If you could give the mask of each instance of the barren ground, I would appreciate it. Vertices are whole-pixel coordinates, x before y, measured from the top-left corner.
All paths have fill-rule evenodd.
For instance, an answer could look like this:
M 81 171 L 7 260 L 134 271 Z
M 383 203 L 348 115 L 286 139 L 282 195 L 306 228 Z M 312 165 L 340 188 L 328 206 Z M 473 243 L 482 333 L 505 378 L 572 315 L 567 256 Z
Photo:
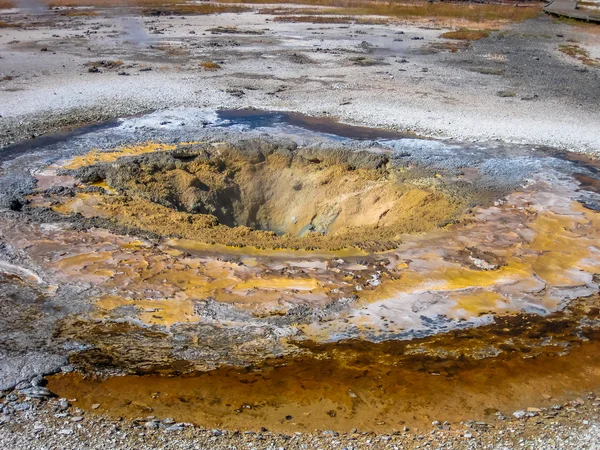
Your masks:
M 383 4 L 376 17 L 356 8 L 325 16 L 327 6 L 202 4 L 190 7 L 230 11 L 202 16 L 142 0 L 143 8 L 59 7 L 29 11 L 0 8 L 0 278 L 0 444 L 5 448 L 530 448 L 599 449 L 598 430 L 600 295 L 600 162 L 600 27 L 536 16 L 537 6 L 528 6 L 526 21 L 445 17 L 398 18 Z M 440 5 L 450 15 L 456 5 Z

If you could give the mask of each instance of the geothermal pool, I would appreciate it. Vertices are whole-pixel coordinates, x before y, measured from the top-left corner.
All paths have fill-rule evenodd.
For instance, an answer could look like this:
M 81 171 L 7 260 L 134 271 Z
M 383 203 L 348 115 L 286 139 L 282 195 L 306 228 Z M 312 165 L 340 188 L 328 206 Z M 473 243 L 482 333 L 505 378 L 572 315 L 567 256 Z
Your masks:
M 474 144 L 426 139 L 284 112 L 250 110 L 220 111 L 187 108 L 157 112 L 8 147 L 1 153 L 0 191 L 7 210 L 0 215 L 2 288 L 7 295 L 6 316 L 19 351 L 42 353 L 70 363 L 75 372 L 52 376 L 48 387 L 59 395 L 78 398 L 82 408 L 136 419 L 151 415 L 212 426 L 309 430 L 322 427 L 345 430 L 359 426 L 385 430 L 443 420 L 483 417 L 577 394 L 597 387 L 598 274 L 600 270 L 599 167 L 595 160 L 547 148 L 493 143 Z

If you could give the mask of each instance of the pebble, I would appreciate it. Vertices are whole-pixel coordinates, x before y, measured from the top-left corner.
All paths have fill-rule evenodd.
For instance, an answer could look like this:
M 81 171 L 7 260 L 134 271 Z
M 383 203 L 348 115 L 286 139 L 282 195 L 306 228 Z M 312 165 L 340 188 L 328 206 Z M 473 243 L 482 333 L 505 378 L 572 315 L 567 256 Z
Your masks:
M 57 409 L 61 410 L 65 410 L 69 408 L 69 403 L 66 399 L 62 398 L 58 401 L 57 405 Z
M 536 412 L 538 413 L 542 411 L 540 408 L 530 407 L 528 407 L 527 410 L 527 412 Z
M 513 416 L 518 419 L 522 419 L 522 418 L 526 417 L 527 414 L 526 411 L 522 410 L 518 410 L 513 413 Z
M 18 403 L 13 403 L 12 406 L 15 411 L 25 411 L 31 409 L 32 407 L 31 403 L 25 402 L 16 402 Z
M 28 382 L 29 387 L 25 389 L 20 389 L 20 393 L 29 397 L 34 398 L 42 399 L 47 398 L 53 396 L 52 392 L 46 388 L 41 386 L 32 386 Z
M 94 404 L 90 407 L 95 410 L 99 408 L 100 406 L 100 404 L 96 403 L 97 404 Z
M 153 421 L 152 421 L 144 423 L 144 426 L 146 429 L 155 430 L 159 428 L 159 424 Z

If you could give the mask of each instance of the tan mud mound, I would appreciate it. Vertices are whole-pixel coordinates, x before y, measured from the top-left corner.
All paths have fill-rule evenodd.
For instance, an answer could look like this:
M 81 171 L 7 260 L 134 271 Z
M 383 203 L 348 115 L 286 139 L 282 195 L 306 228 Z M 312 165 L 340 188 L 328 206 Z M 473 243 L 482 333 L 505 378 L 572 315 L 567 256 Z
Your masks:
M 426 231 L 449 222 L 459 216 L 464 206 L 462 202 L 437 189 L 435 176 L 427 175 L 406 182 L 401 169 L 393 167 L 386 156 L 369 152 L 359 152 L 284 148 L 260 140 L 244 142 L 235 146 L 227 144 L 182 146 L 176 150 L 155 152 L 122 157 L 113 162 L 80 168 L 76 175 L 86 182 L 104 182 L 119 195 L 102 195 L 101 199 L 93 199 L 100 215 L 109 216 L 121 224 L 166 236 L 177 236 L 206 242 L 240 246 L 250 245 L 265 248 L 337 249 L 352 246 L 373 250 L 388 249 L 396 245 L 402 234 Z

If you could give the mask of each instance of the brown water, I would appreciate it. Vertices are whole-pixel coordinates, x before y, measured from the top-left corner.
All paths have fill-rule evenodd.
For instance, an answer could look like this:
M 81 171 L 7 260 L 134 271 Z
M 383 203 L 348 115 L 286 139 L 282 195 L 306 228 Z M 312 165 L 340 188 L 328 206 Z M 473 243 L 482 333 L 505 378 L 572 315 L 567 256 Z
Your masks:
M 550 353 L 535 357 L 490 358 L 477 361 L 444 361 L 426 358 L 396 363 L 392 345 L 349 345 L 321 358 L 306 357 L 289 360 L 272 360 L 259 369 L 243 369 L 227 367 L 195 376 L 175 377 L 145 376 L 124 376 L 105 379 L 84 377 L 75 373 L 50 377 L 48 388 L 62 397 L 75 398 L 77 407 L 92 411 L 91 404 L 101 404 L 95 412 L 133 419 L 150 416 L 161 418 L 172 417 L 177 421 L 191 422 L 201 426 L 252 429 L 267 428 L 274 431 L 311 431 L 317 429 L 348 431 L 355 428 L 386 432 L 409 427 L 428 428 L 433 420 L 456 422 L 464 420 L 496 420 L 493 414 L 498 410 L 509 416 L 515 410 L 531 407 L 548 407 L 600 388 L 600 342 L 594 341 L 573 348 L 569 355 L 558 357 Z

